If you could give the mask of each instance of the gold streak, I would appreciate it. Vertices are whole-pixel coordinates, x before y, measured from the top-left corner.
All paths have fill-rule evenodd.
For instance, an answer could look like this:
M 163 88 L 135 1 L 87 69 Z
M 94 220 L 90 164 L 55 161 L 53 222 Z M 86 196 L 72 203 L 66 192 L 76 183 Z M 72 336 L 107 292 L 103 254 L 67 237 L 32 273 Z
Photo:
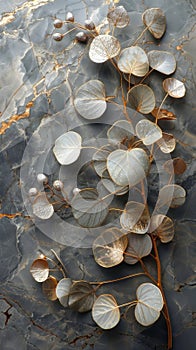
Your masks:
M 25 111 L 24 113 L 17 115 L 17 114 L 10 117 L 11 118 L 7 121 L 9 122 L 4 122 L 1 124 L 0 131 L 0 135 L 4 134 L 9 127 L 14 123 L 21 119 L 28 118 L 30 116 L 30 112 L 32 105 L 33 107 L 33 103 L 31 100 L 26 106 Z

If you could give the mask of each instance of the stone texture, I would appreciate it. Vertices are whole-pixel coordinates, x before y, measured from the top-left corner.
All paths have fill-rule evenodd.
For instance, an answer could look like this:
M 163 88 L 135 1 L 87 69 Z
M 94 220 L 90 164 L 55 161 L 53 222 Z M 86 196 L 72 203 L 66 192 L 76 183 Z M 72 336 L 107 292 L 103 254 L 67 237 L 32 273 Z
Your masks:
M 24 192 L 33 185 L 37 169 L 44 170 L 51 177 L 60 171 L 52 154 L 48 153 L 45 160 L 46 153 L 51 147 L 52 141 L 65 130 L 81 125 L 84 121 L 76 113 L 73 106 L 73 97 L 78 87 L 92 77 L 105 80 L 107 95 L 115 95 L 119 77 L 111 65 L 97 66 L 88 59 L 86 46 L 79 44 L 73 44 L 74 33 L 70 33 L 59 43 L 52 41 L 53 19 L 56 17 L 64 19 L 67 11 L 72 11 L 78 21 L 83 22 L 86 17 L 92 14 L 96 24 L 107 14 L 107 1 L 75 0 L 36 0 L 32 1 L 16 0 L 0 1 L 0 45 L 1 49 L 0 68 L 0 209 L 0 349 L 5 350 L 19 349 L 24 350 L 50 350 L 93 349 L 98 350 L 113 349 L 131 350 L 166 349 L 166 328 L 164 319 L 160 318 L 156 324 L 146 329 L 133 322 L 129 324 L 123 318 L 117 328 L 108 332 L 101 331 L 93 322 L 90 314 L 80 315 L 68 309 L 64 309 L 57 301 L 50 302 L 44 298 L 40 285 L 34 282 L 28 270 L 32 262 L 41 252 L 52 258 L 51 247 L 60 255 L 70 276 L 74 279 L 101 280 L 110 279 L 130 273 L 130 266 L 123 265 L 107 271 L 96 265 L 93 259 L 91 249 L 65 247 L 63 238 L 54 233 L 53 237 L 43 233 L 34 224 L 29 217 L 28 203 L 24 203 Z M 124 47 L 132 44 L 143 28 L 141 14 L 149 7 L 161 7 L 166 14 L 167 22 L 167 31 L 162 40 L 157 42 L 147 32 L 140 42 L 146 50 L 158 48 L 173 52 L 178 63 L 174 76 L 185 82 L 187 90 L 186 97 L 179 100 L 168 99 L 164 106 L 177 114 L 177 121 L 167 124 L 167 129 L 172 130 L 179 142 L 173 156 L 181 156 L 187 161 L 188 170 L 181 176 L 176 177 L 177 183 L 183 185 L 187 192 L 187 199 L 185 204 L 177 210 L 170 210 L 169 215 L 175 219 L 175 237 L 173 242 L 159 247 L 162 262 L 163 282 L 171 316 L 174 340 L 173 350 L 193 350 L 195 346 L 194 328 L 195 324 L 195 282 L 194 278 L 195 266 L 195 209 L 194 205 L 195 179 L 194 149 L 196 125 L 195 120 L 195 61 L 195 0 L 171 0 L 159 1 L 149 0 L 133 1 L 123 0 L 119 2 L 128 10 L 131 19 L 128 27 L 115 32 Z M 111 292 L 120 300 L 127 301 L 128 297 L 133 297 L 139 281 L 134 280 L 104 287 L 102 291 Z M 148 80 L 156 95 L 157 105 L 161 102 L 163 95 L 162 86 L 162 76 L 154 72 Z M 23 152 L 31 139 L 31 157 L 25 159 L 30 174 L 25 184 L 20 183 Z M 95 128 L 83 130 L 84 136 L 88 136 Z M 97 128 L 95 134 L 101 137 L 103 130 Z M 156 182 L 152 191 L 152 196 L 157 192 Z M 110 112 L 99 120 L 104 123 Z M 70 177 L 67 186 L 72 186 Z M 20 187 L 25 187 L 22 196 Z M 137 272 L 137 265 L 131 271 Z

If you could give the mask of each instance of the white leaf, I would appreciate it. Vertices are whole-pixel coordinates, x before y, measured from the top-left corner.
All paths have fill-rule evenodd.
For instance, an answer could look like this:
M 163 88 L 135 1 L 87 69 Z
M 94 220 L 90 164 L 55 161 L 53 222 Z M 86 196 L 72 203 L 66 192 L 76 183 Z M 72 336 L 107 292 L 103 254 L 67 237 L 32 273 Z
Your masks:
M 92 311 L 92 315 L 93 319 L 97 324 L 99 326 L 103 329 L 109 329 L 113 328 L 119 323 L 120 319 L 120 312 L 117 303 L 115 299 L 112 295 L 108 294 L 103 294 L 98 297 L 93 306 Z
M 149 168 L 149 160 L 147 155 L 144 150 L 137 148 L 133 148 L 135 149 L 124 151 L 126 150 L 118 150 L 114 151 L 108 156 L 107 161 L 107 168 L 112 179 L 117 185 L 124 186 L 130 185 L 131 187 L 143 180 L 147 173 Z
M 69 131 L 62 135 L 55 141 L 55 145 L 53 149 L 54 154 L 60 164 L 64 165 L 68 165 L 74 163 L 78 158 L 80 154 L 81 148 L 82 139 L 80 135 L 77 133 L 73 131 Z
M 120 50 L 120 44 L 118 40 L 113 36 L 109 35 L 97 35 L 93 40 L 90 46 L 89 52 L 89 56 L 92 61 L 96 63 L 101 63 L 105 62 L 110 59 L 115 57 L 119 54 Z
M 136 293 L 138 302 L 135 308 L 135 315 L 136 319 L 140 324 L 144 326 L 148 326 L 152 324 L 159 318 L 161 309 L 163 308 L 163 298 L 160 289 L 156 286 L 151 283 L 142 283 L 137 289 Z
M 76 109 L 80 115 L 89 120 L 96 119 L 102 116 L 105 111 L 107 107 L 104 84 L 101 81 L 97 80 L 90 80 L 84 84 L 78 89 L 74 103 Z

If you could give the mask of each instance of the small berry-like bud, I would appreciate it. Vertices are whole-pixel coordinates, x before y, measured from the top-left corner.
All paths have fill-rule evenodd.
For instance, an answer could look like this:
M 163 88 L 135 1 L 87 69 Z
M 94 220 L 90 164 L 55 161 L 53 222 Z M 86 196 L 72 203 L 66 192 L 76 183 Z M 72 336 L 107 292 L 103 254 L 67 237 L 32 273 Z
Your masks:
M 70 22 L 74 22 L 74 15 L 70 12 L 68 12 L 66 18 L 66 20 Z
M 58 19 L 55 19 L 53 23 L 54 27 L 56 28 L 60 28 L 64 25 L 63 24 L 62 20 Z
M 48 180 L 47 176 L 41 173 L 37 175 L 37 180 L 39 184 L 44 184 L 45 186 L 48 182 Z
M 84 32 L 80 32 L 76 34 L 76 38 L 78 42 L 82 42 L 85 43 L 86 42 L 88 37 L 87 36 Z
M 58 180 L 56 180 L 53 182 L 53 186 L 55 190 L 60 191 L 62 190 L 64 186 L 62 181 Z
M 30 188 L 28 194 L 29 192 L 29 196 L 33 197 L 37 195 L 38 193 L 38 192 L 37 188 Z
M 56 41 L 61 41 L 63 39 L 63 35 L 60 33 L 54 33 L 53 35 L 53 39 Z
M 94 30 L 95 29 L 95 25 L 93 21 L 89 19 L 88 19 L 86 20 L 85 21 L 85 27 L 90 30 Z
M 74 188 L 73 191 L 73 195 L 74 195 L 78 194 L 81 190 L 78 188 Z

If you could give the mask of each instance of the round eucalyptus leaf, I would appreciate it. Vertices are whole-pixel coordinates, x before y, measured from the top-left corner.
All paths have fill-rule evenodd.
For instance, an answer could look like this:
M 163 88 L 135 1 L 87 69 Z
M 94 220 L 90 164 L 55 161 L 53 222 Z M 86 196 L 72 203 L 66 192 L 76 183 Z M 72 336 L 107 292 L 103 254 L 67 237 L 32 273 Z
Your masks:
M 161 139 L 162 135 L 162 131 L 158 125 L 146 119 L 143 119 L 138 122 L 136 126 L 136 133 L 139 139 L 141 139 L 145 145 L 150 145 Z
M 172 153 L 170 152 L 174 151 L 176 145 L 176 141 L 173 135 L 171 134 L 166 133 L 162 133 L 162 138 L 160 138 L 157 142 L 158 145 L 163 153 Z
M 174 98 L 180 98 L 184 97 L 185 93 L 186 93 L 186 89 L 184 83 L 174 78 L 168 78 L 163 81 L 163 88 L 168 95 Z
M 95 299 L 95 291 L 92 285 L 89 283 L 85 281 L 77 281 L 72 284 L 69 293 L 68 303 L 69 307 L 76 311 L 83 313 L 91 310 Z
M 174 224 L 171 218 L 161 214 L 157 214 L 159 215 L 153 215 L 151 219 L 150 227 L 149 228 L 149 232 L 150 232 L 154 233 L 152 234 L 158 236 L 162 243 L 166 243 L 171 242 L 174 236 Z
M 108 268 L 115 266 L 119 264 L 123 261 L 123 255 L 128 243 L 128 239 L 127 236 L 118 229 L 114 227 L 109 229 L 105 231 L 99 236 L 97 237 L 93 243 L 93 252 L 95 260 L 99 265 L 103 267 Z
M 147 27 L 150 32 L 156 39 L 160 39 L 163 35 L 165 33 L 166 27 L 166 19 L 165 15 L 161 9 L 157 8 L 149 8 L 151 9 L 147 9 L 143 14 L 142 18 L 143 22 Z
M 56 292 L 57 281 L 55 277 L 51 276 L 49 276 L 42 284 L 42 291 L 43 293 L 47 298 L 48 299 L 53 301 L 57 299 Z
M 73 131 L 68 131 L 56 139 L 54 148 L 53 149 L 54 154 L 57 159 L 58 162 L 62 165 L 68 165 L 74 163 L 78 158 L 80 154 L 81 150 L 81 146 L 82 140 L 81 136 L 77 133 Z
M 110 153 L 115 150 L 116 150 L 117 146 L 115 145 L 109 144 L 101 147 L 98 151 L 94 153 L 93 158 L 93 164 L 96 172 L 101 178 L 103 174 L 107 169 L 107 158 Z
M 122 28 L 126 27 L 129 23 L 130 19 L 129 20 L 129 16 L 127 12 L 123 6 L 118 6 L 116 7 L 112 7 L 109 11 L 107 15 L 108 21 L 114 26 L 118 28 Z
M 109 128 L 107 132 L 107 136 L 110 141 L 118 142 L 122 142 L 123 140 L 127 140 L 131 139 L 134 135 L 134 130 L 132 124 L 126 120 L 118 120 Z
M 142 49 L 138 46 L 132 46 L 122 50 L 118 61 L 118 68 L 124 73 L 132 74 L 136 76 L 141 77 L 145 75 L 148 72 L 149 68 L 149 64 L 148 57 L 143 49 Z
M 149 65 L 155 70 L 164 74 L 169 75 L 173 73 L 176 69 L 176 61 L 174 55 L 169 52 L 165 51 L 153 50 L 149 52 L 148 53 Z
M 92 227 L 96 227 L 101 225 L 107 216 L 109 210 L 107 201 L 96 196 L 95 193 L 94 189 L 83 189 L 74 196 L 71 202 L 72 212 L 75 219 L 76 219 L 80 226 L 89 228 Z
M 156 286 L 151 283 L 142 283 L 137 289 L 136 293 L 138 302 L 135 308 L 135 315 L 136 319 L 140 324 L 144 326 L 148 326 L 156 322 L 160 315 L 160 311 L 162 310 L 164 304 L 162 295 L 160 289 Z
M 131 265 L 136 263 L 142 258 L 149 255 L 152 249 L 152 243 L 151 239 L 148 234 L 143 235 L 139 235 L 131 233 L 129 233 L 128 236 L 128 245 L 126 250 L 124 254 L 124 260 L 127 264 L 131 264 Z
M 95 37 L 90 45 L 89 54 L 90 59 L 94 62 L 97 63 L 101 63 L 105 62 L 110 59 L 116 57 L 119 53 L 121 48 L 120 43 L 114 36 L 108 35 L 99 35 Z
M 57 298 L 58 298 L 60 303 L 65 307 L 68 305 L 68 299 L 72 282 L 70 278 L 62 278 L 58 283 L 56 288 L 56 292 Z
M 49 266 L 47 260 L 43 258 L 39 258 L 35 260 L 34 260 L 30 268 L 30 272 L 35 281 L 39 282 L 43 282 L 48 278 L 49 274 Z
M 135 148 L 130 150 L 124 151 L 126 150 L 118 150 L 114 151 L 108 156 L 107 161 L 107 168 L 111 178 L 117 185 L 124 186 L 129 186 L 131 187 L 138 183 L 144 179 L 148 171 L 149 167 L 149 160 L 147 154 L 143 149 Z
M 128 95 L 128 100 L 130 104 L 131 108 L 132 108 L 143 114 L 147 114 L 152 112 L 154 110 L 155 106 L 155 97 L 154 93 L 151 88 L 146 85 L 142 84 L 140 84 L 138 85 L 133 87 L 129 90 Z
M 93 306 L 92 311 L 92 317 L 96 324 L 103 329 L 111 329 L 113 328 L 119 323 L 120 319 L 120 313 L 119 308 L 115 299 L 112 295 L 108 294 L 103 294 L 98 297 Z
M 148 208 L 148 206 L 142 203 L 140 203 L 133 201 L 129 201 L 126 205 L 124 210 L 122 214 L 121 213 L 120 221 L 122 228 L 123 228 L 128 231 L 131 231 L 138 234 L 143 234 L 147 232 L 150 222 L 150 216 Z
M 161 208 L 168 205 L 172 208 L 175 208 L 184 204 L 186 195 L 186 192 L 183 187 L 180 186 L 175 184 L 169 184 L 171 185 L 166 185 L 163 187 L 160 190 L 157 202 L 156 207 L 160 209 Z
M 34 200 L 32 206 L 33 210 L 33 214 L 37 217 L 43 220 L 46 220 L 53 216 L 54 210 L 53 205 L 49 203 L 49 202 L 45 193 L 45 192 L 38 194 Z
M 90 80 L 84 84 L 78 89 L 74 103 L 76 109 L 80 115 L 89 120 L 96 119 L 102 116 L 105 111 L 107 107 L 105 89 L 104 85 L 101 81 L 97 80 Z
M 177 175 L 183 174 L 186 171 L 187 167 L 186 163 L 182 158 L 178 157 L 176 158 L 171 159 L 164 163 L 164 168 L 169 174 L 173 174 L 173 172 Z

